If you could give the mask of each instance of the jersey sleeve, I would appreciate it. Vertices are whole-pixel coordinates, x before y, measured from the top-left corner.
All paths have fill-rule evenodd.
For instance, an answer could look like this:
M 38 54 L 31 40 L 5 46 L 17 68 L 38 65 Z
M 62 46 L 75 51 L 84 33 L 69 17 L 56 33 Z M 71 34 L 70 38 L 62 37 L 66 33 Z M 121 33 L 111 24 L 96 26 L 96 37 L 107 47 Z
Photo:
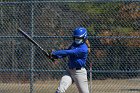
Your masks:
M 63 50 L 56 51 L 52 52 L 53 55 L 59 58 L 62 58 L 67 56 L 72 55 L 79 57 L 83 55 L 86 51 L 85 50 L 81 48 L 77 48 L 77 49 Z

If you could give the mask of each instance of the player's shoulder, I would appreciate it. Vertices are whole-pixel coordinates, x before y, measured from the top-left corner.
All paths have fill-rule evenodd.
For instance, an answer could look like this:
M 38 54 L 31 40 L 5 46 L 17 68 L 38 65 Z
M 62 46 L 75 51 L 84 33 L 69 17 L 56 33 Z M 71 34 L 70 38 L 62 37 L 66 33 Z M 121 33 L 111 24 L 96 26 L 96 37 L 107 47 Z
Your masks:
M 80 47 L 83 51 L 87 52 L 88 48 L 86 44 L 84 43 L 80 45 Z
M 88 48 L 86 44 L 84 43 L 80 45 L 82 46 L 80 47 Z
M 72 43 L 71 47 L 75 47 L 79 48 L 86 49 L 88 48 L 86 44 L 84 43 L 83 43 L 79 45 L 78 45 L 74 43 Z

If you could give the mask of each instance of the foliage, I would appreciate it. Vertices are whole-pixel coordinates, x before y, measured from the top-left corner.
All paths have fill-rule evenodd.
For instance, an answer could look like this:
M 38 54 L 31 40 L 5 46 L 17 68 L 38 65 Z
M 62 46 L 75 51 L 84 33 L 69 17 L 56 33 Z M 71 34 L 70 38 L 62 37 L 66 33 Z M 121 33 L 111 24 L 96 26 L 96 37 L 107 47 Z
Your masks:
M 102 4 L 94 3 L 80 3 L 76 4 L 78 3 L 73 3 L 69 4 L 70 8 L 78 11 L 84 12 L 93 16 L 99 14 L 112 13 L 113 12 L 114 14 L 115 10 L 117 11 L 119 7 L 117 7 L 121 4 L 119 3 L 114 3 L 116 4 L 109 2 L 106 3 L 100 3 Z
M 116 33 L 122 33 L 124 35 L 128 35 L 129 33 L 134 31 L 132 27 L 131 28 L 127 27 L 122 28 L 124 27 L 117 27 L 112 30 Z
M 123 17 L 120 13 L 122 11 L 122 7 L 127 6 L 127 4 L 123 4 L 120 2 L 114 2 L 116 3 L 110 2 L 107 2 L 103 3 L 99 3 L 101 4 L 95 3 L 73 3 L 69 4 L 70 8 L 77 11 L 82 12 L 89 15 L 91 23 L 87 26 L 88 30 L 93 34 L 98 32 L 94 32 L 96 31 L 100 31 L 98 33 L 107 29 L 115 33 L 118 32 L 118 33 L 126 35 L 131 32 L 134 31 L 133 26 L 134 26 L 133 23 L 135 21 L 131 20 L 127 20 L 127 18 L 120 19 Z M 82 24 L 84 25 L 87 23 L 83 24 L 85 23 Z M 99 33 L 98 35 L 100 35 Z

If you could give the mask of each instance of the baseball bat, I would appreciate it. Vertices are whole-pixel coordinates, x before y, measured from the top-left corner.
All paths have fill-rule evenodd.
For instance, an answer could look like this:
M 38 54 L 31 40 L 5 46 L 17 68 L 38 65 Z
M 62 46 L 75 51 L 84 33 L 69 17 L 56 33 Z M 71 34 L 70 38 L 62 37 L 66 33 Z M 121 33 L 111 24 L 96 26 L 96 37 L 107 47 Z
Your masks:
M 27 33 L 22 30 L 23 29 L 18 28 L 17 30 L 26 38 L 32 43 L 40 49 L 41 49 L 44 54 L 49 58 L 50 58 L 49 53 L 46 52 L 37 42 L 30 37 Z

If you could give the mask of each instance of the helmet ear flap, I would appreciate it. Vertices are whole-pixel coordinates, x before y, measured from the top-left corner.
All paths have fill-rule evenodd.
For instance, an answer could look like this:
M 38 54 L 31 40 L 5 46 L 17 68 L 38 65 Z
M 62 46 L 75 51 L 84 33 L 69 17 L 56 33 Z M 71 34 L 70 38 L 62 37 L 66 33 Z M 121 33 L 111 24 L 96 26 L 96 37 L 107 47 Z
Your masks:
M 84 37 L 85 41 L 87 38 L 87 31 Z

